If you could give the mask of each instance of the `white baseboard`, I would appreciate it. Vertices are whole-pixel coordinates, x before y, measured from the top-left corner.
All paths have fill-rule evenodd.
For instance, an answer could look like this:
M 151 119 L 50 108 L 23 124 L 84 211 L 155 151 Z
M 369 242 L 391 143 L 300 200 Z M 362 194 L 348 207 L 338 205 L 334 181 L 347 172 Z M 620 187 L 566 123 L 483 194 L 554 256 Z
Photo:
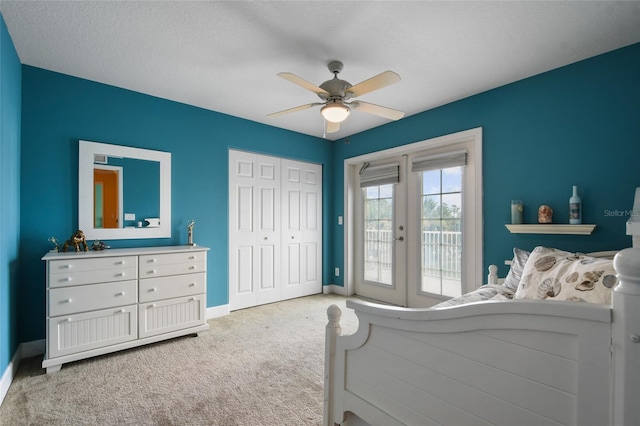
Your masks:
M 4 400 L 14 377 L 18 370 L 19 365 L 22 359 L 42 354 L 45 352 L 45 339 L 35 341 L 22 343 L 18 347 L 11 360 L 2 375 L 0 382 L 0 407 Z
M 206 308 L 206 318 L 207 320 L 225 316 L 230 314 L 230 310 L 229 306 L 227 303 L 226 305 L 222 305 L 211 307 Z
M 323 294 L 336 294 L 347 297 L 348 295 L 346 290 L 345 287 L 336 285 L 335 284 L 331 284 L 329 285 L 324 285 L 323 288 Z
M 19 354 L 20 352 L 20 347 L 15 353 L 4 372 L 0 381 L 0 407 L 8 391 L 11 384 L 12 380 L 15 375 L 17 371 L 20 360 Z

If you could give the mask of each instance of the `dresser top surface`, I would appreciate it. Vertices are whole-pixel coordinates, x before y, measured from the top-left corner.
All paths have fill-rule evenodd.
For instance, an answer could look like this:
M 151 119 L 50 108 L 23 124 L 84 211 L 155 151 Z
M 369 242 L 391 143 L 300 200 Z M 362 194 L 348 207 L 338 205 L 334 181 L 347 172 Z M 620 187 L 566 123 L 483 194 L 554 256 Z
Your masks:
M 85 251 L 77 252 L 73 251 L 65 252 L 56 252 L 52 251 L 43 256 L 42 260 L 48 261 L 53 260 L 57 260 L 87 258 L 94 258 L 118 256 L 133 255 L 144 255 L 170 253 L 191 252 L 209 251 L 209 247 L 184 245 L 182 246 L 167 246 L 147 247 L 127 248 L 107 249 L 99 251 Z

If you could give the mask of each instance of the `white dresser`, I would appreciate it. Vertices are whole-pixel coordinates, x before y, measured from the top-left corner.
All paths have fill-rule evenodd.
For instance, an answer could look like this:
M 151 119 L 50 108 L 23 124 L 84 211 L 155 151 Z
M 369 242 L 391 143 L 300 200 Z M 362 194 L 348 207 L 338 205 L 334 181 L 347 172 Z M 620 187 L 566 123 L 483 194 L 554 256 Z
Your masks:
M 206 330 L 206 259 L 208 248 L 195 246 L 166 246 L 63 253 L 51 252 L 43 257 L 46 262 L 47 285 L 46 328 L 46 352 L 42 365 L 49 373 L 58 371 L 65 363 Z

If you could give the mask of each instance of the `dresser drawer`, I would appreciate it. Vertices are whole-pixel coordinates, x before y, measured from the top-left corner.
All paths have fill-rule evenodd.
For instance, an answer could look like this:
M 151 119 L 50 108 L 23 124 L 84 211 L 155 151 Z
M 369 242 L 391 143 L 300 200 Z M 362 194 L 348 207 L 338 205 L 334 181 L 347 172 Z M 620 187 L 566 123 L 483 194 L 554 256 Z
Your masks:
M 137 303 L 136 280 L 108 283 L 87 285 L 76 287 L 66 287 L 49 289 L 49 315 L 50 317 L 107 308 L 133 304 Z
M 138 256 L 113 256 L 115 257 L 91 258 L 78 257 L 77 259 L 53 260 L 49 262 L 49 273 L 66 273 L 78 271 L 89 271 L 128 268 L 137 268 Z
M 115 267 L 109 269 L 99 270 L 99 269 L 87 271 L 72 271 L 57 273 L 51 273 L 49 279 L 49 287 L 51 288 L 82 285 L 87 284 L 110 282 L 129 280 L 135 280 L 137 277 L 137 267 Z
M 140 260 L 139 259 L 140 266 L 147 266 L 177 264 L 199 262 L 206 262 L 206 251 L 188 251 L 186 252 L 171 253 L 165 254 L 143 255 L 139 256 Z
M 157 277 L 176 275 L 188 274 L 204 272 L 206 271 L 206 261 L 192 261 L 187 263 L 183 263 L 169 264 L 159 263 L 155 265 L 145 265 L 140 267 L 139 274 L 139 278 L 142 279 Z
M 137 339 L 138 333 L 138 325 L 137 304 L 119 308 L 115 308 L 74 315 L 51 318 L 47 320 L 48 326 L 47 357 L 51 358 L 108 346 Z
M 192 274 L 145 279 L 141 279 L 139 283 L 139 302 L 141 303 L 197 294 L 205 293 L 206 279 L 206 274 L 204 272 Z
M 143 338 L 206 324 L 205 323 L 205 300 L 206 296 L 203 293 L 198 295 L 169 299 L 151 303 L 146 303 L 138 305 L 139 325 L 138 338 Z

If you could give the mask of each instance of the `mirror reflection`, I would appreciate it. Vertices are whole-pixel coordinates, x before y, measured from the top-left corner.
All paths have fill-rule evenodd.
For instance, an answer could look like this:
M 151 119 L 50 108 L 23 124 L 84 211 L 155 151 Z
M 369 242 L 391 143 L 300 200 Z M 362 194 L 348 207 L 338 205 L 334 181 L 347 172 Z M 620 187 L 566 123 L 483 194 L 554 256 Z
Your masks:
M 109 157 L 102 154 L 98 154 L 94 157 L 100 161 L 94 162 L 93 184 L 94 188 L 94 228 L 114 228 L 155 226 L 154 221 L 145 219 L 160 218 L 160 162 L 129 158 Z
M 79 229 L 83 230 L 87 239 L 114 239 L 170 237 L 171 187 L 171 153 L 85 141 L 79 141 Z

